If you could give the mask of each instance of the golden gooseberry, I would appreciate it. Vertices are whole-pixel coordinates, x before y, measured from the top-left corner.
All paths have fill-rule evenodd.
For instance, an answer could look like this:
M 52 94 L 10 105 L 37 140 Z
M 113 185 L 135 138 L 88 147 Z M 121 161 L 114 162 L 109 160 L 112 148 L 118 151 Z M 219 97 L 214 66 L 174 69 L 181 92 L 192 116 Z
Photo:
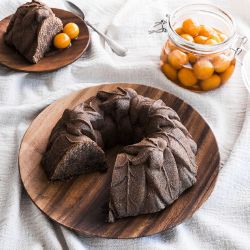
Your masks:
M 191 64 L 194 64 L 199 58 L 200 57 L 196 54 L 190 53 L 188 53 L 188 59 Z
M 220 74 L 221 79 L 222 83 L 225 83 L 232 75 L 234 71 L 235 65 L 230 65 L 227 69 L 227 70 Z
M 181 35 L 183 32 L 181 27 L 179 27 L 175 29 L 175 32 L 179 35 Z
M 220 54 L 213 57 L 212 62 L 214 66 L 215 71 L 219 73 L 221 73 L 225 71 L 230 65 L 231 61 L 229 57 L 223 54 Z
M 172 51 L 173 50 L 177 48 L 175 44 L 170 40 L 168 40 L 165 47 Z
M 193 42 L 194 40 L 192 36 L 188 34 L 181 34 L 181 37 L 188 41 Z
M 216 53 L 214 54 L 210 54 L 205 56 L 206 59 L 210 60 L 211 63 L 213 61 L 215 57 L 217 57 L 218 54 Z
M 188 62 L 188 58 L 186 54 L 183 52 L 177 49 L 173 50 L 173 51 L 169 53 L 168 57 L 168 61 L 175 69 L 179 69 L 183 67 L 182 66 Z
M 205 91 L 214 89 L 220 86 L 221 82 L 221 78 L 217 75 L 215 74 L 213 75 L 209 78 L 205 80 L 203 80 L 200 84 L 200 85 L 202 89 L 203 90 Z
M 215 31 L 211 26 L 207 25 L 200 25 L 199 35 L 202 36 L 208 37 L 210 38 L 215 32 Z
M 162 69 L 162 71 L 167 77 L 168 78 L 172 81 L 176 81 L 177 79 L 177 71 L 169 64 L 163 64 Z
M 201 80 L 204 80 L 210 77 L 214 72 L 214 67 L 212 63 L 209 60 L 205 59 L 201 59 L 196 62 L 193 67 L 194 72 L 197 78 Z
M 64 26 L 63 31 L 63 32 L 67 34 L 71 39 L 76 39 L 78 37 L 80 30 L 79 32 L 79 28 L 77 24 L 73 23 L 68 23 Z
M 210 45 L 218 44 L 217 43 L 217 41 L 213 39 L 210 39 L 206 40 L 205 44 Z
M 63 49 L 69 47 L 71 43 L 71 40 L 69 36 L 65 33 L 61 33 L 57 34 L 54 38 L 53 43 L 55 47 L 59 49 Z
M 208 37 L 199 35 L 200 36 L 196 36 L 194 39 L 194 42 L 200 44 L 205 44 L 208 39 Z
M 187 19 L 183 22 L 182 27 L 182 29 L 184 33 L 188 34 L 194 37 L 198 35 L 200 30 L 200 26 L 197 21 L 191 19 Z
M 189 87 L 195 85 L 197 83 L 197 79 L 192 69 L 187 68 L 183 68 L 179 70 L 178 74 L 178 78 L 181 83 L 185 86 Z

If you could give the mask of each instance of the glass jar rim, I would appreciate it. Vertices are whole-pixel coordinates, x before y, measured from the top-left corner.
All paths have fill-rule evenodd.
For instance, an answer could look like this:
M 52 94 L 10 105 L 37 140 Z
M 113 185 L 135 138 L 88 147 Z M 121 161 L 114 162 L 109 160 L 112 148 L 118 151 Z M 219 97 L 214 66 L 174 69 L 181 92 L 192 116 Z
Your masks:
M 232 44 L 236 36 L 236 27 L 235 22 L 231 14 L 212 4 L 188 4 L 176 9 L 172 14 L 168 16 L 167 28 L 168 34 L 172 40 L 176 43 L 181 47 L 192 52 L 197 52 L 203 54 L 215 53 L 223 51 L 229 48 Z M 183 11 L 188 8 L 208 8 L 212 9 L 217 12 L 212 12 L 214 13 L 219 16 L 220 15 L 225 17 L 230 24 L 232 28 L 232 33 L 226 40 L 221 43 L 209 45 L 206 45 L 194 43 L 186 40 L 177 34 L 173 26 L 173 20 L 176 15 L 180 12 Z M 211 12 L 213 11 L 211 10 L 206 10 L 206 12 Z

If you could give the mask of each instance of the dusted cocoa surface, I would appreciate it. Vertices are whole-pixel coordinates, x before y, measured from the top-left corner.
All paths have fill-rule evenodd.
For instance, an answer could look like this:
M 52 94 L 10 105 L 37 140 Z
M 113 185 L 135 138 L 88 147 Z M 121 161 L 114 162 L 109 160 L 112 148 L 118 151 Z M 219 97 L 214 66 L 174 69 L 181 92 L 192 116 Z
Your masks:
M 83 235 L 95 236 L 113 238 L 131 238 L 150 235 L 166 230 L 180 223 L 185 219 L 189 217 L 201 206 L 211 193 L 213 189 L 219 169 L 219 154 L 217 144 L 214 136 L 210 128 L 200 115 L 191 107 L 180 99 L 166 92 L 151 87 L 134 84 L 112 84 L 108 85 L 101 85 L 85 89 L 71 94 L 57 101 L 46 108 L 33 122 L 27 131 L 22 142 L 19 155 L 19 162 L 21 178 L 25 188 L 31 198 L 38 207 L 52 219 L 70 228 Z M 101 173 L 97 172 L 87 175 L 83 175 L 65 182 L 49 182 L 40 164 L 42 156 L 46 148 L 50 133 L 66 108 L 70 109 L 85 101 L 95 94 L 100 90 L 109 91 L 114 90 L 117 86 L 134 88 L 138 94 L 157 100 L 161 99 L 176 112 L 197 144 L 197 157 L 196 157 L 198 169 L 197 176 L 197 181 L 192 187 L 188 189 L 173 203 L 165 209 L 157 213 L 124 218 L 120 219 L 113 223 L 107 223 L 105 220 L 107 215 L 111 181 L 114 163 L 118 153 L 121 153 L 121 147 L 115 148 L 106 151 L 108 169 L 107 173 Z
M 37 63 L 40 59 L 44 57 L 45 53 L 49 51 L 52 45 L 53 40 L 54 36 L 58 33 L 63 29 L 63 25 L 62 21 L 58 18 L 48 6 L 38 1 L 28 2 L 20 6 L 15 13 L 11 18 L 5 34 L 4 33 L 4 38 L 7 45 L 12 46 L 30 62 L 33 63 Z
M 180 195 L 184 191 L 196 182 L 197 167 L 195 162 L 196 144 L 189 133 L 181 122 L 176 112 L 165 104 L 162 100 L 155 100 L 139 95 L 133 89 L 119 87 L 112 91 L 100 91 L 88 101 L 80 104 L 72 109 L 66 109 L 51 133 L 47 149 L 42 160 L 42 164 L 50 180 L 64 180 L 70 177 L 92 172 L 100 169 L 105 169 L 105 149 L 111 145 L 109 138 L 116 137 L 116 144 L 125 145 L 117 156 L 112 177 L 108 221 L 113 222 L 119 218 L 157 212 L 174 202 Z M 105 123 L 105 116 L 110 117 L 110 122 Z

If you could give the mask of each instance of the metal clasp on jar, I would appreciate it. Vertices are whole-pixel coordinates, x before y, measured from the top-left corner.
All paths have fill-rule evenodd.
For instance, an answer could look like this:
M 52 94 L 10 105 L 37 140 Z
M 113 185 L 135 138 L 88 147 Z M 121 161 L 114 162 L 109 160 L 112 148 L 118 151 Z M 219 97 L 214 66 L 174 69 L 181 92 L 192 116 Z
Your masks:
M 240 36 L 238 35 L 236 42 L 233 48 L 232 46 L 231 48 L 234 52 L 234 56 L 240 64 L 243 64 L 243 61 L 244 57 L 248 51 L 244 46 L 247 42 L 248 40 L 249 39 L 245 36 Z
M 148 32 L 150 33 L 148 34 L 157 33 L 167 32 L 167 28 L 165 26 L 169 21 L 169 16 L 170 15 L 166 14 L 166 19 L 162 19 L 161 21 L 155 22 L 155 23 L 152 28 L 152 30 L 151 28 Z

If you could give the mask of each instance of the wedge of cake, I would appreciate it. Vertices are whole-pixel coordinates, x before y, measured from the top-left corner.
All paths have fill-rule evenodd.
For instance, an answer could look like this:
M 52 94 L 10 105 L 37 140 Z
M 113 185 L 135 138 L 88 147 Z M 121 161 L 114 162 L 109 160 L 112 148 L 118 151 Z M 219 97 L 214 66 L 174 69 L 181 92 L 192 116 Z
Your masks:
M 45 53 L 49 50 L 52 44 L 54 36 L 63 29 L 63 24 L 61 20 L 57 17 L 49 7 L 42 3 L 33 0 L 20 6 L 12 17 L 6 31 L 5 36 L 5 41 L 7 45 L 12 46 L 30 62 L 33 63 L 37 63 L 40 59 L 44 57 Z

